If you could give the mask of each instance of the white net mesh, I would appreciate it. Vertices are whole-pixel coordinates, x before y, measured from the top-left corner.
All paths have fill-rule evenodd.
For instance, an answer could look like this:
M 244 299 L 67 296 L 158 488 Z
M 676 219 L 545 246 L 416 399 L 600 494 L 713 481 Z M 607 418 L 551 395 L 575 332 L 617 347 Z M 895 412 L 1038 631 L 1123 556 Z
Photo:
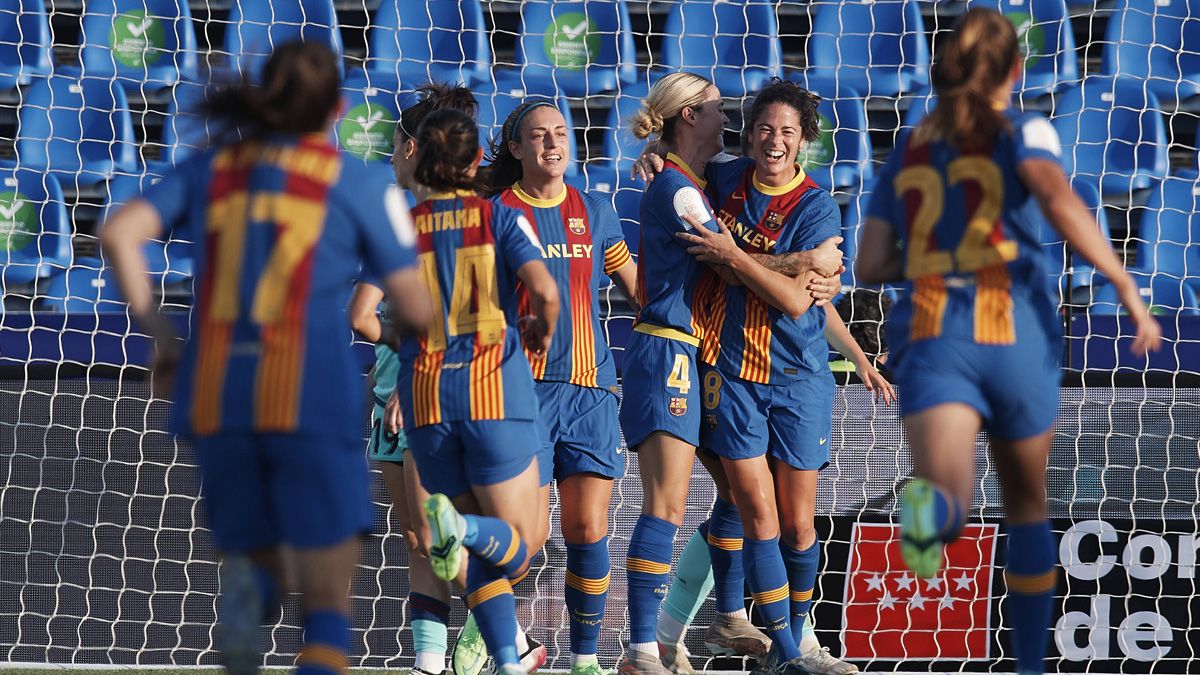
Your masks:
M 336 132 L 341 146 L 372 161 L 386 160 L 397 113 L 427 79 L 467 81 L 482 103 L 481 122 L 489 136 L 524 95 L 554 96 L 576 130 L 576 185 L 612 194 L 631 244 L 636 244 L 639 185 L 628 179 L 628 166 L 641 148 L 620 127 L 646 91 L 646 80 L 681 67 L 714 77 L 727 99 L 729 150 L 737 150 L 746 101 L 773 75 L 796 79 L 823 96 L 820 140 L 805 149 L 806 169 L 843 204 L 847 253 L 850 259 L 875 168 L 925 110 L 929 55 L 964 7 L 961 3 L 686 0 L 674 3 L 320 0 L 0 0 L 0 239 L 4 256 L 0 368 L 0 661 L 73 664 L 215 665 L 212 635 L 218 582 L 188 449 L 164 432 L 167 402 L 152 398 L 144 379 L 147 341 L 129 322 L 96 246 L 95 229 L 109 205 L 125 201 L 203 143 L 205 122 L 193 114 L 206 82 L 259 66 L 269 46 L 298 35 L 328 43 L 345 55 L 347 111 Z M 1028 55 L 1020 105 L 1047 113 L 1058 131 L 1075 185 L 1135 274 L 1168 333 L 1164 351 L 1146 363 L 1128 355 L 1129 324 L 1118 316 L 1112 289 L 1046 231 L 1047 258 L 1064 300 L 1066 383 L 1049 474 L 1051 508 L 1063 566 L 1049 670 L 1102 672 L 1193 672 L 1197 650 L 1195 568 L 1200 451 L 1200 317 L 1200 225 L 1195 225 L 1197 98 L 1200 86 L 1200 7 L 1192 0 L 1134 0 L 1067 5 L 1049 0 L 993 1 L 1015 22 Z M 999 567 L 1005 556 L 996 472 L 981 452 L 971 531 L 940 581 L 913 583 L 890 555 L 897 484 L 911 469 L 896 411 L 874 405 L 859 385 L 848 384 L 836 399 L 832 465 L 821 475 L 817 521 L 824 547 L 816 616 L 821 642 L 874 671 L 986 671 L 1012 669 L 1009 622 Z M 353 587 L 354 666 L 410 666 L 405 549 L 380 490 L 380 513 Z M 523 620 L 550 650 L 550 667 L 567 668 L 568 642 L 562 590 L 565 554 L 557 527 L 536 570 L 518 592 Z M 641 500 L 635 455 L 612 500 L 613 582 L 601 642 L 601 664 L 613 665 L 626 638 L 623 557 Z M 185 241 L 150 251 L 159 297 L 170 310 L 189 306 L 191 269 Z M 268 665 L 291 665 L 301 636 L 294 597 L 277 625 L 264 629 Z M 620 352 L 633 312 L 610 290 L 603 293 L 607 337 Z M 676 551 L 711 505 L 712 489 L 698 471 Z M 871 333 L 880 313 L 879 295 L 846 309 L 853 329 Z M 687 637 L 698 667 L 725 668 L 740 665 L 708 661 L 698 628 Z M 701 628 L 714 616 L 709 602 L 696 620 Z M 450 625 L 461 626 L 464 610 L 456 603 Z

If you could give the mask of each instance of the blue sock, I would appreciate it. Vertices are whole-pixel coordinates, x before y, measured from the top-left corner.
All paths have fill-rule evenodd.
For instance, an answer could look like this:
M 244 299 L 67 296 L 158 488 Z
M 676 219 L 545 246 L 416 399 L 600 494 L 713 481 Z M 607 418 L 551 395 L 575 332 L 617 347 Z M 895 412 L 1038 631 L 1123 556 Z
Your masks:
M 663 611 L 685 626 L 691 623 L 714 585 L 710 554 L 707 543 L 708 522 L 702 523 L 689 540 L 682 553 L 677 565 L 676 574 L 662 608 Z
M 1013 630 L 1013 645 L 1019 673 L 1043 673 L 1054 595 L 1057 584 L 1056 549 L 1049 521 L 1032 524 L 1010 525 L 1008 533 L 1008 557 L 1005 574 L 1008 591 L 1008 616 L 1017 618 L 1010 623 Z
M 939 524 L 939 533 L 944 542 L 954 541 L 959 535 L 964 523 L 964 515 L 953 498 L 940 487 L 933 486 L 935 517 Z
M 463 538 L 463 545 L 474 555 L 499 568 L 505 577 L 514 577 L 519 573 L 524 565 L 526 556 L 525 547 L 515 528 L 506 521 L 492 517 L 464 514 L 463 517 L 467 525 Z
M 515 601 L 509 580 L 500 569 L 482 559 L 471 557 L 468 564 L 466 604 L 474 616 L 489 653 L 499 666 L 519 663 L 516 643 L 517 626 Z
M 600 630 L 604 617 L 610 577 L 610 564 L 608 546 L 608 537 L 589 544 L 567 544 L 565 603 L 569 613 L 571 653 L 577 655 L 593 655 L 597 653 Z
M 449 605 L 436 598 L 411 591 L 409 596 L 410 620 L 413 634 L 414 650 L 417 654 L 440 654 L 444 658 L 447 651 L 447 628 L 450 611 Z
M 347 654 L 349 649 L 350 629 L 349 620 L 346 615 L 330 610 L 321 610 L 307 614 L 304 620 L 304 643 L 296 660 L 296 675 L 343 675 L 347 668 Z
M 277 582 L 269 570 L 258 565 L 253 565 L 255 580 L 259 592 L 262 615 L 261 619 L 265 623 L 269 623 L 279 609 L 282 599 Z
M 714 580 L 716 609 L 722 613 L 734 613 L 745 609 L 745 591 L 746 583 L 743 565 L 743 528 L 739 512 L 736 506 L 718 498 L 714 504 L 709 522 L 707 539 Z
M 630 624 L 630 641 L 634 644 L 654 643 L 655 639 L 655 629 L 661 603 L 669 588 L 674 536 L 679 528 L 668 521 L 643 514 L 638 519 L 632 532 L 626 561 L 627 577 L 627 605 Z
M 775 650 L 783 663 L 799 656 L 797 643 L 792 634 L 789 612 L 789 587 L 787 571 L 782 558 L 778 538 L 766 540 L 744 539 L 745 573 L 760 619 L 765 624 L 765 631 L 772 640 Z
M 802 642 L 805 623 L 810 613 L 820 557 L 820 543 L 818 538 L 809 548 L 801 551 L 780 542 L 780 548 L 788 574 L 790 589 L 791 626 L 794 638 L 798 645 Z

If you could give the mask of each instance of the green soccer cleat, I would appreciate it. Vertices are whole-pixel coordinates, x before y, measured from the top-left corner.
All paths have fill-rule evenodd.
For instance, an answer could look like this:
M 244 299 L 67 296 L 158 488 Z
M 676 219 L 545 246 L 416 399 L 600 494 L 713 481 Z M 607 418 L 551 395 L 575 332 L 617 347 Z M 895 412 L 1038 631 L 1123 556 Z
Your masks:
M 451 662 L 454 675 L 478 675 L 483 669 L 488 658 L 487 647 L 479 630 L 473 613 L 468 615 L 468 617 L 460 633 L 453 650 Z
M 572 665 L 569 675 L 609 675 L 600 666 L 598 662 L 594 661 Z
M 441 579 L 451 581 L 457 577 L 461 562 L 462 538 L 466 528 L 465 520 L 458 513 L 448 497 L 442 494 L 434 494 L 425 501 L 424 507 L 425 515 L 431 529 L 430 563 L 435 575 Z
M 935 488 L 930 482 L 922 478 L 915 478 L 908 483 L 903 492 L 901 508 L 901 552 L 907 567 L 919 578 L 933 578 L 941 568 L 944 546 L 935 516 L 934 495 Z

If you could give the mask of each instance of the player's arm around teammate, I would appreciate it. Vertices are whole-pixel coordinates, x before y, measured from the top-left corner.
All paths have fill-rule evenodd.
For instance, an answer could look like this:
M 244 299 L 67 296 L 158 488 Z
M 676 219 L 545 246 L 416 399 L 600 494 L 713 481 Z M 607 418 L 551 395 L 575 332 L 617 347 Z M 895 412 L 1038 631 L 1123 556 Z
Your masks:
M 1057 552 L 1048 517 L 1045 475 L 1059 402 L 1061 338 L 1056 304 L 1043 264 L 1037 221 L 1030 212 L 1035 203 L 1065 239 L 1114 284 L 1137 329 L 1132 349 L 1138 356 L 1159 347 L 1160 329 L 1081 200 L 1072 192 L 1060 162 L 1061 147 L 1053 126 L 1040 115 L 1011 110 L 1011 96 L 1025 63 L 1013 25 L 996 11 L 976 8 L 965 13 L 941 48 L 931 74 L 939 104 L 923 122 L 899 143 L 880 174 L 859 249 L 858 278 L 868 284 L 903 280 L 906 289 L 888 319 L 889 363 L 900 387 L 903 421 L 913 454 L 914 478 L 905 488 L 901 505 L 901 549 L 907 565 L 920 577 L 932 577 L 941 569 L 944 544 L 957 536 L 969 511 L 973 491 L 976 437 L 981 428 L 987 431 L 1005 503 L 1009 550 L 1005 575 L 1018 671 L 1024 675 L 1043 672 L 1055 588 Z
M 193 323 L 174 394 L 176 431 L 193 439 L 210 530 L 223 561 L 219 637 L 223 664 L 235 675 L 254 673 L 261 664 L 257 629 L 264 612 L 277 598 L 282 546 L 293 551 L 304 608 L 304 644 L 297 659 L 297 673 L 344 673 L 350 643 L 348 591 L 363 534 L 372 528 L 370 480 L 361 446 L 361 375 L 351 368 L 352 355 L 344 335 L 345 290 L 362 264 L 398 298 L 411 298 L 421 283 L 415 268 L 407 206 L 387 177 L 346 159 L 328 140 L 339 107 L 337 58 L 326 46 L 297 42 L 278 46 L 263 68 L 261 87 L 246 82 L 210 93 L 203 111 L 237 141 L 221 142 L 171 171 L 162 181 L 115 214 L 102 229 L 101 240 L 134 316 L 155 336 L 162 368 L 169 368 L 173 340 L 152 302 L 142 245 L 168 229 L 196 242 L 200 267 Z M 424 293 L 394 309 L 395 321 L 423 326 L 432 314 Z

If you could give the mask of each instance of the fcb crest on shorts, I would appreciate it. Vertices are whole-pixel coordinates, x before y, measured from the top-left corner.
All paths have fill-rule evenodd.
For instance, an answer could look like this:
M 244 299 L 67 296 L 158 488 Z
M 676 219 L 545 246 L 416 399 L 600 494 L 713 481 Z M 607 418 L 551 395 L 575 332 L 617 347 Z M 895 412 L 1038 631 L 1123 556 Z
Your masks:
M 782 226 L 786 215 L 772 210 L 767 212 L 764 221 L 766 228 L 771 231 L 778 231 Z
M 670 397 L 669 410 L 673 416 L 682 416 L 686 414 L 687 410 L 687 401 L 686 397 Z
M 586 226 L 583 218 L 579 217 L 570 217 L 568 220 L 568 228 L 574 235 L 581 236 L 587 233 Z

